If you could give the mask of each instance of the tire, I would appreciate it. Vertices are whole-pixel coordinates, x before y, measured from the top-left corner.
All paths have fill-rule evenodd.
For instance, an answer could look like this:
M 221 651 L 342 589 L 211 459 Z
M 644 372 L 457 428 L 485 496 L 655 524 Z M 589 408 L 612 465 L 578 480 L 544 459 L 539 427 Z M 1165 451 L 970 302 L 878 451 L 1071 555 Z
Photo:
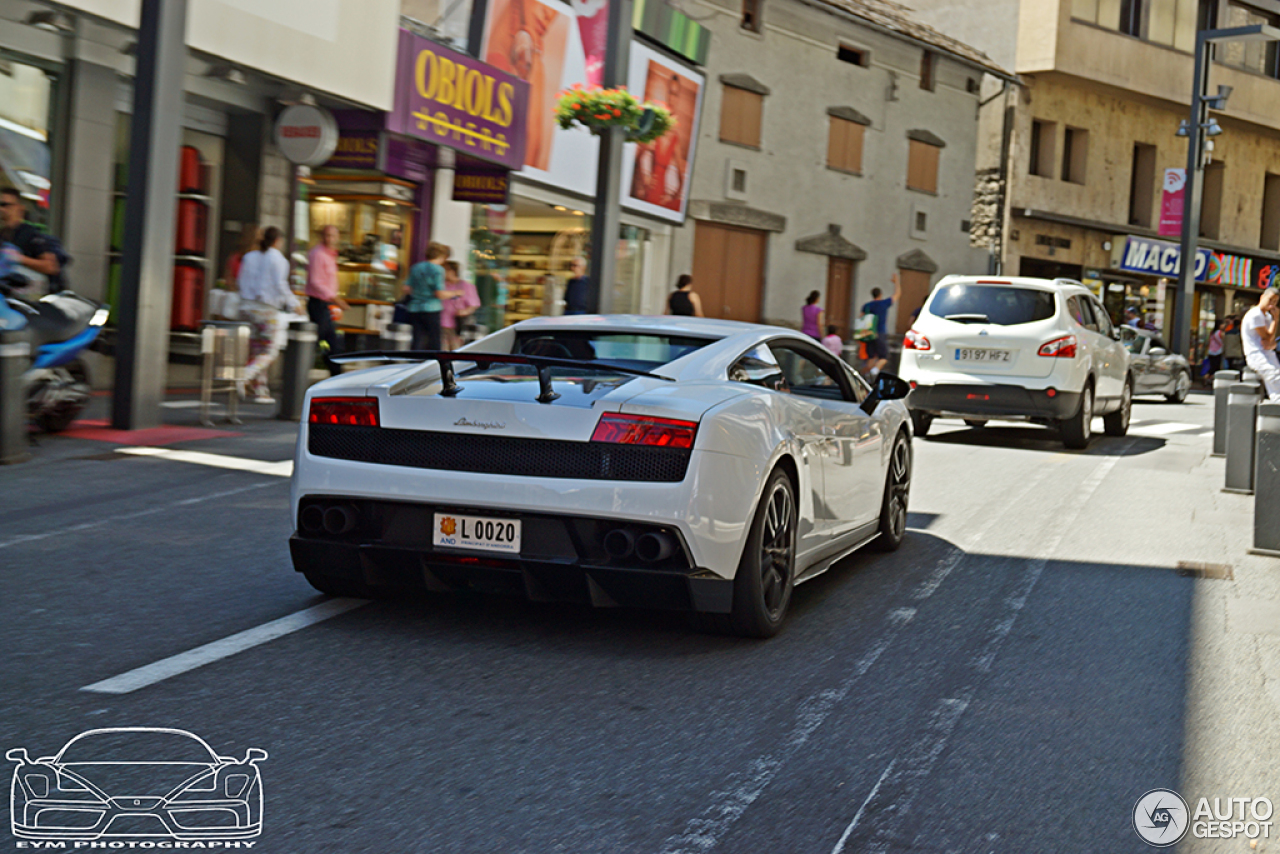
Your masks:
M 934 415 L 927 413 L 912 410 L 910 413 L 914 435 L 921 437 L 927 436 L 934 419 Z
M 367 586 L 361 582 L 322 573 L 312 570 L 304 570 L 303 574 L 307 581 L 318 591 L 330 596 L 344 598 L 374 598 Z
M 784 622 L 794 587 L 796 539 L 797 533 L 797 504 L 793 485 L 784 470 L 775 470 L 767 482 L 750 528 L 743 554 L 734 581 L 733 609 L 728 619 L 732 633 L 741 637 L 766 638 L 776 635 Z
M 64 401 L 50 411 L 39 413 L 36 417 L 36 425 L 45 434 L 59 433 L 69 428 L 85 408 L 91 390 L 87 369 L 82 361 L 76 359 L 65 367 L 72 380 L 70 387 L 64 387 L 67 394 L 75 395 L 77 399 Z
M 1180 371 L 1176 381 L 1174 391 L 1165 397 L 1169 402 L 1179 404 L 1184 403 L 1188 395 L 1191 385 L 1191 376 L 1185 371 Z
M 985 427 L 988 422 L 985 420 L 969 419 L 965 419 L 964 423 L 971 428 L 978 429 Z
M 1120 408 L 1115 411 L 1104 416 L 1104 430 L 1107 436 L 1124 437 L 1127 433 L 1131 417 L 1133 392 L 1131 379 L 1127 378 L 1123 389 Z
M 904 433 L 899 433 L 891 451 L 879 523 L 879 536 L 871 545 L 875 550 L 885 552 L 896 551 L 905 539 L 910 486 L 913 462 L 910 442 Z
M 1079 406 L 1075 414 L 1069 418 L 1062 421 L 1060 425 L 1060 430 L 1064 444 L 1068 449 L 1083 449 L 1087 447 L 1091 438 L 1091 434 L 1093 411 L 1093 386 L 1087 383 L 1082 392 Z

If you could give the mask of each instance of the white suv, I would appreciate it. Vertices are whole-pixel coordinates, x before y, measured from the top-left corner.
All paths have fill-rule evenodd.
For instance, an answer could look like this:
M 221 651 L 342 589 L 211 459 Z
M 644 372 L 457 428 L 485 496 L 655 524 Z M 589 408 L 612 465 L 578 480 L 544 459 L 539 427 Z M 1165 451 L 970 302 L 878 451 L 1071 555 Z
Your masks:
M 907 401 L 917 436 L 926 434 L 934 417 L 946 414 L 962 418 L 971 426 L 980 427 L 990 419 L 1023 419 L 1059 428 L 1066 447 L 1083 449 L 1090 441 L 1093 416 L 1102 414 L 1107 435 L 1122 436 L 1128 431 L 1133 390 L 1128 354 L 1097 297 L 1077 281 L 1062 279 L 952 276 L 939 281 L 904 340 L 899 374 L 914 387 Z

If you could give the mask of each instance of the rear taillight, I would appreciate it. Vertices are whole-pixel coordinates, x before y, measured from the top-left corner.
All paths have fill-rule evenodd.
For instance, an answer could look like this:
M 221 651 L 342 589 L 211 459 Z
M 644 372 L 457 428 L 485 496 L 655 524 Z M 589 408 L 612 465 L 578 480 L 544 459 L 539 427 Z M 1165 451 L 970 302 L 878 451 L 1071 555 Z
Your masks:
M 927 351 L 931 350 L 931 344 L 928 338 L 915 330 L 911 329 L 904 335 L 903 348 L 910 350 Z
M 308 420 L 310 424 L 319 424 L 379 427 L 379 413 L 377 399 L 368 397 L 320 397 L 311 399 Z
M 1073 335 L 1069 335 L 1053 340 L 1042 345 L 1037 352 L 1037 356 L 1064 358 L 1075 358 L 1077 354 L 1077 338 Z
M 594 430 L 591 441 L 683 449 L 692 449 L 697 428 L 697 422 L 613 413 L 603 415 Z

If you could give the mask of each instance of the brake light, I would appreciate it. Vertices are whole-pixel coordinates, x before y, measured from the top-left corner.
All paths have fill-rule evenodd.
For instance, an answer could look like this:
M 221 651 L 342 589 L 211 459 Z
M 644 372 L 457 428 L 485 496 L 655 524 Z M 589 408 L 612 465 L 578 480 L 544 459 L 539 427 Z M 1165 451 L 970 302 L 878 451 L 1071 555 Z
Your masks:
M 683 449 L 692 449 L 697 428 L 697 422 L 613 413 L 605 413 L 600 419 L 593 433 L 591 441 Z
M 368 397 L 323 397 L 311 399 L 308 420 L 310 424 L 319 424 L 379 427 L 379 413 L 377 399 Z
M 1046 357 L 1075 358 L 1077 354 L 1077 339 L 1073 334 L 1043 344 L 1039 349 L 1036 355 Z
M 904 336 L 903 348 L 908 350 L 931 351 L 931 344 L 928 338 L 911 328 Z

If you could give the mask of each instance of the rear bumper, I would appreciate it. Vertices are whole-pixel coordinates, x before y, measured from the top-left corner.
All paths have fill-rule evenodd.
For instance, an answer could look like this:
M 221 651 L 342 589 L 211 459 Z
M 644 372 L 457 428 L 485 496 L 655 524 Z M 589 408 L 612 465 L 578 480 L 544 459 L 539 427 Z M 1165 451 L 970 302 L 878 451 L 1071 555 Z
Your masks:
M 1076 413 L 1080 404 L 1080 393 L 1056 391 L 1051 397 L 1046 390 L 1032 390 L 1013 385 L 938 384 L 934 385 L 918 385 L 907 398 L 907 406 L 912 410 L 938 415 L 947 414 L 1057 420 L 1068 418 Z
M 349 534 L 297 531 L 289 540 L 294 569 L 383 588 L 440 592 L 461 591 L 522 596 L 531 601 L 570 602 L 596 606 L 727 613 L 731 611 L 733 582 L 695 565 L 678 527 L 642 522 L 563 515 L 505 512 L 464 507 L 348 498 L 340 496 L 309 496 L 303 504 L 342 505 L 356 509 L 360 522 Z M 521 521 L 521 553 L 517 556 L 432 546 L 435 512 L 516 517 Z M 634 535 L 660 531 L 677 543 L 671 556 L 648 564 L 633 554 L 625 558 L 611 558 L 602 546 L 604 534 L 622 527 Z

